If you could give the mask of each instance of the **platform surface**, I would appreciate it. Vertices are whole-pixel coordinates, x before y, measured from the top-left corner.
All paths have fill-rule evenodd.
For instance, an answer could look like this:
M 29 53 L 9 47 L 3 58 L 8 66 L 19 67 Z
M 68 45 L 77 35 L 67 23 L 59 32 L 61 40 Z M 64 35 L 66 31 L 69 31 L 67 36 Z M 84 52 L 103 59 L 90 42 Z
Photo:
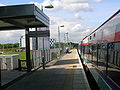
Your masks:
M 83 69 L 81 62 L 79 62 L 77 51 L 78 50 L 74 49 L 73 48 L 72 53 L 67 54 L 60 58 L 60 59 L 52 61 L 52 62 L 46 65 L 46 69 L 44 70 L 42 70 L 42 68 L 39 69 L 31 74 L 32 75 L 26 76 L 20 80 L 15 83 L 11 86 L 4 90 L 90 90 L 90 86 L 89 85 Z

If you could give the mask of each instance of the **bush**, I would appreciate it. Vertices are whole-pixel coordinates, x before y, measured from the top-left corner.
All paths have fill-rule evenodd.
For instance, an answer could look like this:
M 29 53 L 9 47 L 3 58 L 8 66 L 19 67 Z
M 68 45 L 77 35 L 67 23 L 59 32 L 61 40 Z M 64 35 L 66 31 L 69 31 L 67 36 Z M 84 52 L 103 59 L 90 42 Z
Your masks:
M 64 50 L 60 50 L 60 54 L 64 53 Z
M 52 51 L 51 57 L 52 55 L 52 59 L 53 59 L 57 58 L 57 54 L 59 53 L 53 52 Z

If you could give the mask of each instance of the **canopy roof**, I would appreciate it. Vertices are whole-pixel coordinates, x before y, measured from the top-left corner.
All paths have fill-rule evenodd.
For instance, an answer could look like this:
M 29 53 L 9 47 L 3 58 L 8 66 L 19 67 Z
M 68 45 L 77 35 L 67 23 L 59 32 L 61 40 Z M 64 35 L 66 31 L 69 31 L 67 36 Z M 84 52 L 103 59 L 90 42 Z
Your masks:
M 49 25 L 49 19 L 38 7 L 33 4 L 26 4 L 24 5 L 19 5 L 5 6 L 1 6 L 0 9 L 0 30 L 7 30 L 22 29 L 28 28 L 43 27 L 48 27 Z

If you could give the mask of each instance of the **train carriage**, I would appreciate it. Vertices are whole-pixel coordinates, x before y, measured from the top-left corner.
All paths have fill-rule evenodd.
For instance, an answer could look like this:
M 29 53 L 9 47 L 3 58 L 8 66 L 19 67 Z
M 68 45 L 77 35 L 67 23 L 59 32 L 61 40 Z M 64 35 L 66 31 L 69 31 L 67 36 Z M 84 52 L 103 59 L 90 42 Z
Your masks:
M 107 20 L 101 25 L 91 33 L 82 40 L 80 45 L 80 49 L 83 60 L 83 61 L 87 61 L 86 60 L 90 62 L 97 68 L 98 72 L 100 71 L 99 75 L 101 72 L 104 76 L 105 78 L 106 76 L 108 77 L 107 81 L 105 80 L 107 84 L 105 85 L 109 85 L 109 89 L 116 89 L 114 90 L 120 89 L 120 10 L 119 10 Z M 100 87 L 102 86 L 100 85 L 99 85 Z M 110 82 L 107 82 L 108 81 Z

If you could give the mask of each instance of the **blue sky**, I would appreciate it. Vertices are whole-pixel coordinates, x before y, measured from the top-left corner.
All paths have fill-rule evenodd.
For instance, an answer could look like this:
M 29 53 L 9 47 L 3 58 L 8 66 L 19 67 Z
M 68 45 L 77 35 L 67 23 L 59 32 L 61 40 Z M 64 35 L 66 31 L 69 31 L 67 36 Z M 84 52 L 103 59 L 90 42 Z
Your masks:
M 39 7 L 41 4 L 44 5 L 47 3 L 51 3 L 55 8 L 50 10 L 44 9 L 44 13 L 45 13 L 50 17 L 51 23 L 50 27 L 51 33 L 51 38 L 56 38 L 57 40 L 57 29 L 58 25 L 63 25 L 66 27 L 60 28 L 61 34 L 61 40 L 63 40 L 63 37 L 64 33 L 68 32 L 69 34 L 70 40 L 77 42 L 78 42 L 84 37 L 96 28 L 112 15 L 118 10 L 120 9 L 120 0 L 0 0 L 0 6 L 1 4 L 8 5 L 23 4 L 27 4 L 31 2 L 36 4 Z M 0 42 L 8 41 L 10 42 L 10 40 L 13 42 L 19 42 L 19 37 L 25 33 L 23 31 L 19 31 L 19 33 L 14 31 L 11 34 L 8 30 L 8 32 L 5 33 L 5 32 L 0 33 L 0 37 L 2 40 L 0 39 Z M 6 38 L 4 37 L 3 39 L 3 34 L 6 34 Z M 12 38 L 9 40 L 8 39 L 8 38 Z M 18 36 L 14 35 L 17 34 Z

